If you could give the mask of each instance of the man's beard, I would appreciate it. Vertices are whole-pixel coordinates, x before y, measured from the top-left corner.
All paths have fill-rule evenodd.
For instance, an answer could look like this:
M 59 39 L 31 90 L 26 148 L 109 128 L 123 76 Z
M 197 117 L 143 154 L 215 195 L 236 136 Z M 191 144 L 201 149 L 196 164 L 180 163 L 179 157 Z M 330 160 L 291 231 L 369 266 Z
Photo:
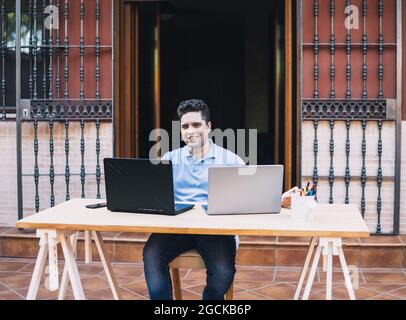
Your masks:
M 196 148 L 200 148 L 202 145 L 202 138 L 199 136 L 193 136 L 191 137 L 186 139 L 186 144 L 190 147 L 194 149 Z

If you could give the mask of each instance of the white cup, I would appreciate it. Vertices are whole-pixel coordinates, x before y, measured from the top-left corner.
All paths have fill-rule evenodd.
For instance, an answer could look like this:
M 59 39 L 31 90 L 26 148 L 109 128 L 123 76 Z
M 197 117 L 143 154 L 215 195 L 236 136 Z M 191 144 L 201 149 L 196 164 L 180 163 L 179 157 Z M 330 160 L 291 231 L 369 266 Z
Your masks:
M 315 201 L 314 196 L 308 196 L 292 195 L 291 200 L 292 219 L 306 219 L 310 216 L 309 215 L 311 209 L 317 206 L 317 202 Z

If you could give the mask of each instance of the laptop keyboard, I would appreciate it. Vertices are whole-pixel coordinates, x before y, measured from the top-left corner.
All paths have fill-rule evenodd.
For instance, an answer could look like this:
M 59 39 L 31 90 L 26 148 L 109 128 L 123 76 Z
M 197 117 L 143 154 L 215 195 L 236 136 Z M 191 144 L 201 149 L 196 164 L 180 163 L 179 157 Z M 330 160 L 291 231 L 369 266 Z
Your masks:
M 138 208 L 134 210 L 137 211 L 147 213 L 173 213 L 172 211 L 168 210 L 161 209 L 143 208 Z M 193 207 L 193 205 L 187 204 L 176 204 L 175 207 L 175 212 L 181 211 L 187 207 Z
M 159 209 L 143 208 L 138 208 L 135 210 L 145 212 L 165 212 L 165 210 Z

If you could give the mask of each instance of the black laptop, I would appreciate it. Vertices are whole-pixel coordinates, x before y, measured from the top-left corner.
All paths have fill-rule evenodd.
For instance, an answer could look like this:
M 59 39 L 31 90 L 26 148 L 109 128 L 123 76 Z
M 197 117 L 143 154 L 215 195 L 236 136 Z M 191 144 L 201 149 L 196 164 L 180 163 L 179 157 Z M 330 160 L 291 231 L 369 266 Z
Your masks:
M 174 197 L 174 191 L 172 165 L 169 161 L 161 162 L 157 164 L 152 163 L 149 159 L 134 159 L 112 158 L 105 158 L 104 163 L 105 181 L 107 204 L 108 210 L 113 211 L 156 214 L 175 215 L 184 212 L 193 208 L 193 205 L 187 204 L 175 204 Z

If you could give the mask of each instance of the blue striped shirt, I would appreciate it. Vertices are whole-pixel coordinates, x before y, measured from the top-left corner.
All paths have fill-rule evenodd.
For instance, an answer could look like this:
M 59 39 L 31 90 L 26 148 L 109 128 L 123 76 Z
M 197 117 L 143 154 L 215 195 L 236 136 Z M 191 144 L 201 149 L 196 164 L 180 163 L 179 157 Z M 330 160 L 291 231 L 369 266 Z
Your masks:
M 161 160 L 168 160 L 172 161 L 173 167 L 173 172 L 175 199 L 176 202 L 207 202 L 208 194 L 208 168 L 212 166 L 221 165 L 245 165 L 244 161 L 239 156 L 228 150 L 217 145 L 209 138 L 210 149 L 209 153 L 201 159 L 194 158 L 190 152 L 187 146 L 165 153 Z

